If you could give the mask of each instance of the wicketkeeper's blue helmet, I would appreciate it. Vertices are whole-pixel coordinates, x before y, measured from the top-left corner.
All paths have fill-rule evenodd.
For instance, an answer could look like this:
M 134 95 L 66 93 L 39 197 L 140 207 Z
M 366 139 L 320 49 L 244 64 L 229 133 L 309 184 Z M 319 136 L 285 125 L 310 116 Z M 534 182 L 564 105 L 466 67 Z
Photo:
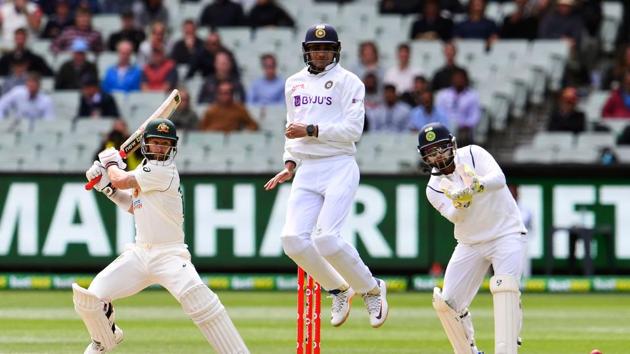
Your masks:
M 430 166 L 441 170 L 447 168 L 453 164 L 457 147 L 456 140 L 447 127 L 439 123 L 429 123 L 422 127 L 418 136 L 418 146 L 417 148 L 423 162 Z
M 340 58 L 341 44 L 338 38 L 338 34 L 334 27 L 328 24 L 318 24 L 310 27 L 306 32 L 305 38 L 302 44 L 304 62 L 308 65 L 311 72 L 320 72 L 325 71 L 320 68 L 314 67 L 311 61 L 309 46 L 315 44 L 324 44 L 330 46 L 330 51 L 334 52 L 332 63 L 338 63 Z

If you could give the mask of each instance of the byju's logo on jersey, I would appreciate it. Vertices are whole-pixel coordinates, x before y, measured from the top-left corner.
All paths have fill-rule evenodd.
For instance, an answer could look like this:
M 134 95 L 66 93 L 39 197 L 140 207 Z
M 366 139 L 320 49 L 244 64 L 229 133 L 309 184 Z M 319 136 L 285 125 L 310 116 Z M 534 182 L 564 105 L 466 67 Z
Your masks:
M 294 96 L 294 106 L 297 107 L 304 105 L 314 104 L 325 105 L 331 105 L 332 103 L 332 97 L 330 96 L 305 96 L 298 95 Z

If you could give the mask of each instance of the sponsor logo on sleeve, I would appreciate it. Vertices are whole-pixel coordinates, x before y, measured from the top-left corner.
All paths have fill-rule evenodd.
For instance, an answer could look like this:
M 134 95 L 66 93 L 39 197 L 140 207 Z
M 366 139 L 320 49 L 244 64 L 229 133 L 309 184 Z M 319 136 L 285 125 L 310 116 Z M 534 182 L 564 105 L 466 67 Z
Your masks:
M 353 98 L 352 101 L 353 105 L 355 103 L 362 103 L 363 101 L 363 99 L 359 98 Z

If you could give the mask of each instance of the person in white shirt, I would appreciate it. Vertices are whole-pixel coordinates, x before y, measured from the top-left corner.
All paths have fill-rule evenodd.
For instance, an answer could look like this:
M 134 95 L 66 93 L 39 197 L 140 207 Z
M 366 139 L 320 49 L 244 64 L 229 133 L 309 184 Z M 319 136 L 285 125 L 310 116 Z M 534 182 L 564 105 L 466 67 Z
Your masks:
M 87 290 L 73 283 L 73 298 L 75 309 L 82 319 L 91 337 L 92 341 L 85 350 L 85 354 L 108 353 L 123 340 L 123 332 L 115 323 L 113 301 L 133 295 L 153 284 L 159 284 L 168 290 L 180 303 L 184 311 L 193 321 L 216 352 L 223 354 L 250 353 L 218 297 L 204 284 L 190 260 L 191 256 L 184 241 L 183 224 L 184 220 L 182 195 L 178 171 L 174 163 L 178 140 L 174 124 L 167 119 L 155 119 L 146 126 L 142 139 L 141 151 L 146 159 L 132 172 L 123 171 L 126 166 L 117 150 L 111 147 L 99 153 L 99 158 L 86 173 L 88 180 L 101 177 L 94 189 L 103 193 L 119 207 L 134 215 L 136 227 L 135 243 L 127 245 L 124 252 L 97 275 Z
M 40 87 L 40 74 L 33 72 L 28 74 L 25 84 L 14 87 L 0 98 L 0 121 L 9 117 L 25 120 L 29 122 L 29 129 L 31 129 L 37 120 L 53 120 L 55 117 L 52 99 L 47 95 L 41 92 Z
M 398 63 L 394 66 L 388 69 L 385 74 L 384 79 L 384 84 L 392 84 L 396 86 L 396 90 L 400 95 L 412 91 L 414 86 L 414 77 L 424 74 L 420 69 L 412 67 L 410 59 L 411 57 L 411 51 L 409 45 L 405 43 L 403 43 L 397 46 L 397 57 Z
M 519 282 L 523 268 L 523 255 L 526 250 L 526 231 L 518 207 L 507 186 L 505 177 L 501 169 L 490 153 L 478 145 L 471 145 L 458 149 L 455 138 L 446 127 L 438 123 L 429 123 L 420 130 L 418 150 L 423 162 L 432 167 L 431 176 L 426 189 L 427 199 L 440 214 L 453 223 L 457 244 L 445 272 L 443 289 L 434 288 L 433 305 L 456 354 L 478 353 L 474 338 L 472 320 L 468 307 L 476 294 L 490 266 L 494 267 L 494 275 L 490 280 L 490 289 L 493 295 L 495 326 L 495 353 L 515 354 L 520 343 L 519 333 L 522 321 L 520 302 Z
M 361 137 L 365 114 L 364 103 L 365 87 L 357 76 L 339 65 L 341 44 L 334 28 L 327 24 L 319 24 L 309 28 L 302 44 L 305 68 L 288 78 L 285 85 L 287 115 L 285 151 L 283 157 L 285 168 L 265 184 L 265 189 L 270 190 L 295 176 L 288 202 L 285 225 L 282 234 L 282 243 L 285 254 L 329 292 L 333 300 L 331 308 L 331 325 L 336 326 L 343 324 L 349 315 L 351 299 L 355 293 L 362 294 L 373 327 L 380 327 L 387 318 L 386 284 L 383 280 L 374 278 L 354 247 L 342 238 L 340 232 L 352 205 L 359 181 L 359 170 L 354 157 L 356 151 L 355 144 Z

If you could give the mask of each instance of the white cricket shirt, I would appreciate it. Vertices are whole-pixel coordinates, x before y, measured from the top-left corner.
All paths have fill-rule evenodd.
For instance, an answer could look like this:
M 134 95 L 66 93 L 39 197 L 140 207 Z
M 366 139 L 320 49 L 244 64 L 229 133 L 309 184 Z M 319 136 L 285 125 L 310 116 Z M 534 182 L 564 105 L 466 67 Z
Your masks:
M 513 233 L 526 233 L 526 229 L 523 224 L 519 209 L 507 186 L 505 177 L 500 167 L 489 152 L 477 145 L 470 145 L 456 150 L 455 165 L 466 164 L 473 168 L 486 188 L 483 192 L 475 195 L 469 208 L 456 209 L 453 205 L 451 200 L 446 197 L 439 187 L 442 178 L 447 178 L 456 186 L 461 187 L 465 184 L 457 172 L 447 175 L 431 176 L 426 189 L 426 195 L 431 204 L 446 218 L 454 224 L 454 234 L 459 243 L 472 244 L 492 240 Z
M 135 217 L 136 231 L 136 242 L 153 244 L 174 243 L 184 243 L 183 223 L 184 219 L 183 212 L 183 202 L 180 190 L 180 181 L 177 169 L 174 163 L 164 166 L 149 164 L 146 159 L 132 172 L 142 191 L 134 191 L 132 205 Z
M 344 155 L 354 155 L 356 151 L 355 142 L 360 139 L 363 129 L 365 113 L 364 104 L 365 88 L 360 79 L 354 74 L 346 70 L 338 64 L 328 71 L 318 74 L 312 74 L 305 68 L 287 79 L 285 85 L 285 97 L 287 112 L 287 125 L 294 122 L 298 123 L 318 125 L 319 129 L 318 137 L 306 137 L 294 139 L 286 139 L 285 146 L 284 161 L 294 161 L 299 164 L 299 160 Z

